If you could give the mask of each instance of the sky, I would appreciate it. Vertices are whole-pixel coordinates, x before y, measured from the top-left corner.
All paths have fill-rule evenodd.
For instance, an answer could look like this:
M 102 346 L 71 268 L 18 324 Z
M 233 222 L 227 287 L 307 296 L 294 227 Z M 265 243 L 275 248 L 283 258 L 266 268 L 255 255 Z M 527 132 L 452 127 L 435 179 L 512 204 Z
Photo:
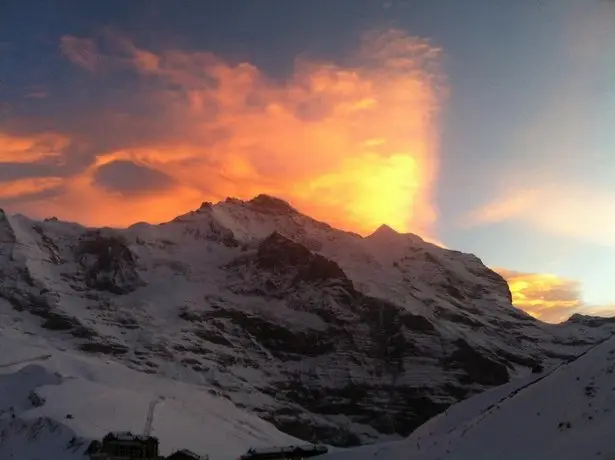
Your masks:
M 89 225 L 127 226 L 137 221 L 161 222 L 198 207 L 202 201 L 218 201 L 230 196 L 247 199 L 263 192 L 284 198 L 304 213 L 343 229 L 367 235 L 383 223 L 453 249 L 474 253 L 508 280 L 516 305 L 549 322 L 563 321 L 573 313 L 615 315 L 615 70 L 615 3 L 607 0 L 388 0 L 258 0 L 149 1 L 5 0 L 0 3 L 0 208 L 38 218 L 52 216 Z

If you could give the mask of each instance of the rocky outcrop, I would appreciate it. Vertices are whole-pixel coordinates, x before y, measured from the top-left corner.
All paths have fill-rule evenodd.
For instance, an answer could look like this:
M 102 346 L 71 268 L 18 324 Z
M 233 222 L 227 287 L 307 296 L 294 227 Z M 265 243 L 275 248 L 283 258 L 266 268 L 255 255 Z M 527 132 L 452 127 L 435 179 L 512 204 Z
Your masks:
M 77 249 L 77 259 L 83 269 L 83 274 L 86 285 L 90 288 L 103 291 L 107 291 L 114 294 L 125 294 L 133 291 L 144 284 L 136 270 L 136 262 L 135 257 L 122 237 L 117 235 L 105 235 L 99 231 L 92 231 L 84 235 Z
M 570 324 L 575 324 L 582 325 L 593 328 L 601 327 L 605 325 L 615 323 L 615 317 L 607 318 L 603 317 L 599 317 L 587 315 L 582 315 L 575 312 L 566 322 Z
M 496 357 L 492 357 L 489 352 L 483 350 L 482 353 L 478 350 L 469 345 L 466 341 L 460 339 L 455 342 L 457 348 L 449 357 L 445 359 L 445 366 L 453 366 L 464 371 L 465 375 L 463 379 L 470 383 L 475 383 L 492 386 L 500 385 L 508 382 L 510 378 L 508 370 L 506 366 L 498 361 Z
M 297 214 L 297 211 L 287 202 L 278 198 L 263 194 L 260 194 L 246 203 L 256 212 L 276 214 Z
M 16 236 L 7 216 L 4 211 L 0 207 L 0 260 L 4 261 L 8 261 L 12 258 L 13 247 L 16 241 Z M 0 262 L 0 270 L 2 270 L 4 264 Z
M 258 268 L 287 276 L 293 273 L 293 283 L 301 282 L 314 282 L 332 280 L 340 280 L 351 284 L 347 276 L 338 264 L 318 254 L 314 254 L 306 247 L 285 237 L 275 231 L 259 244 L 256 257 L 256 261 Z

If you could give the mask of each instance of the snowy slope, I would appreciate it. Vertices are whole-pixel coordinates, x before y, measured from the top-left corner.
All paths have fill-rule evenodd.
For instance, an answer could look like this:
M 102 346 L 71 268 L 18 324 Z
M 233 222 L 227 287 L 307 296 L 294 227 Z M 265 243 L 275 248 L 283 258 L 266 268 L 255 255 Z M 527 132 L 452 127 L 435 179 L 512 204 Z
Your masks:
M 296 211 L 286 202 L 262 195 L 250 201 L 228 199 L 216 204 L 204 203 L 200 208 L 159 226 L 139 223 L 127 229 L 92 229 L 54 219 L 35 221 L 21 215 L 9 216 L 0 211 L 0 328 L 43 339 L 45 348 L 88 355 L 126 366 L 139 373 L 157 376 L 220 393 L 238 407 L 274 424 L 280 430 L 300 439 L 344 446 L 405 437 L 417 427 L 452 404 L 494 386 L 531 375 L 532 368 L 542 364 L 548 370 L 614 333 L 614 321 L 575 319 L 560 325 L 544 324 L 512 306 L 508 284 L 475 256 L 439 248 L 411 234 L 400 234 L 384 226 L 366 238 L 330 227 Z M 174 406 L 162 404 L 160 410 Z
M 234 459 L 251 447 L 294 444 L 299 441 L 280 432 L 267 422 L 238 408 L 230 401 L 198 387 L 134 371 L 118 363 L 73 352 L 52 351 L 30 338 L 19 337 L 5 330 L 0 340 L 0 458 L 26 460 L 45 458 L 60 460 L 80 458 L 89 441 L 100 438 L 110 431 L 127 430 L 140 433 L 144 431 L 149 411 L 153 413 L 151 434 L 161 440 L 161 454 L 166 455 L 180 448 L 186 448 L 209 455 L 212 460 Z
M 391 460 L 417 458 L 424 460 L 515 460 L 519 459 L 536 460 L 553 458 L 558 460 L 615 459 L 615 445 L 612 433 L 615 426 L 615 337 L 590 350 L 579 358 L 543 374 L 509 384 L 483 393 L 451 407 L 416 430 L 408 439 L 397 442 L 347 450 L 327 455 L 326 460 L 366 460 L 376 458 Z

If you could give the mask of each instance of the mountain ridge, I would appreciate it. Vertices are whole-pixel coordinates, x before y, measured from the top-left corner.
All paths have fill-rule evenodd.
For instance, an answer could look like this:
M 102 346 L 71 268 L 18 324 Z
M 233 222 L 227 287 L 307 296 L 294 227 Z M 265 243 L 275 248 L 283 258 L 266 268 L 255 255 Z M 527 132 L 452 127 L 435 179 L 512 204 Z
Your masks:
M 124 229 L 96 229 L 52 219 L 36 221 L 20 215 L 0 217 L 0 295 L 13 307 L 3 313 L 34 330 L 56 348 L 69 348 L 115 360 L 139 371 L 171 378 L 211 389 L 297 438 L 345 446 L 403 437 L 447 406 L 491 387 L 531 373 L 533 368 L 559 365 L 612 334 L 615 324 L 609 322 L 571 321 L 558 325 L 546 325 L 513 306 L 507 282 L 475 256 L 438 247 L 413 234 L 401 234 L 383 226 L 367 237 L 342 231 L 304 215 L 282 200 L 262 194 L 247 202 L 233 198 L 206 204 L 163 224 L 138 223 Z

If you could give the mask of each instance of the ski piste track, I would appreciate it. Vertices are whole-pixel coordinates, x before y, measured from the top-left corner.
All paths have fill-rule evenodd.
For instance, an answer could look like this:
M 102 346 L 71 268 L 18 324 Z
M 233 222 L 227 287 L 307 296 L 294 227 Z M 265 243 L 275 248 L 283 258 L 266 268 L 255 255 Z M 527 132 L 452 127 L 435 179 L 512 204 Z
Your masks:
M 44 354 L 46 355 L 41 355 L 30 358 L 22 359 L 0 364 L 0 368 L 5 368 L 10 367 L 16 365 L 24 364 L 32 362 L 43 361 L 50 359 L 52 356 L 52 354 Z
M 160 396 L 155 399 L 151 401 L 149 405 L 145 423 L 143 433 L 144 436 L 150 436 L 152 429 L 153 422 L 154 420 L 155 410 L 158 405 L 165 400 L 165 396 Z

